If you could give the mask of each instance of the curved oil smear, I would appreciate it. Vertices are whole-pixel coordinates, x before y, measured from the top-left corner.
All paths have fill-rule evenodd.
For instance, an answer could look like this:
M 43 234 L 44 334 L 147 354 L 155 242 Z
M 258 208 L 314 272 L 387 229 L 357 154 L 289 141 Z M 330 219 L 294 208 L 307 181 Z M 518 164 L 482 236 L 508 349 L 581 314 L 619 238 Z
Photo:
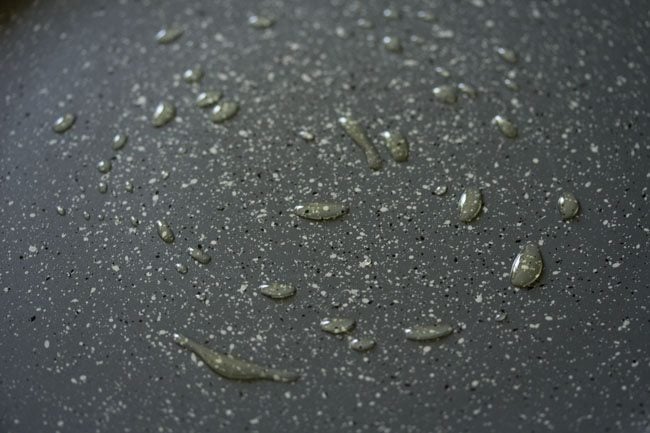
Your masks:
M 382 168 L 383 162 L 377 150 L 366 135 L 358 121 L 343 116 L 338 119 L 339 123 L 344 130 L 360 148 L 364 151 L 369 168 L 374 170 L 378 170 Z

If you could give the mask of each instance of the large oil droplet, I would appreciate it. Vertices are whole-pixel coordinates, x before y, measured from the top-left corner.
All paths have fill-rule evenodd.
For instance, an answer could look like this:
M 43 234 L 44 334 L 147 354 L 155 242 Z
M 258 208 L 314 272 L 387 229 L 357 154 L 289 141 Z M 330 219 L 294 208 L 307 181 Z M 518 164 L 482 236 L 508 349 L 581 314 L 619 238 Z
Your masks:
M 515 51 L 511 49 L 503 47 L 497 47 L 496 51 L 501 58 L 507 62 L 514 64 L 518 61 L 518 57 Z
M 236 115 L 239 110 L 239 105 L 237 102 L 229 100 L 223 100 L 220 104 L 215 106 L 212 110 L 212 121 L 215 123 L 222 123 L 230 119 Z
M 189 255 L 196 261 L 204 265 L 207 265 L 211 260 L 211 256 L 201 248 L 197 248 L 189 247 L 188 250 Z
M 71 128 L 74 123 L 76 119 L 75 114 L 67 113 L 62 116 L 56 119 L 53 125 L 53 130 L 58 133 L 62 133 L 66 131 Z
M 259 287 L 261 293 L 264 295 L 274 299 L 284 299 L 293 296 L 296 292 L 296 288 L 292 284 L 286 283 L 275 282 L 268 284 L 264 284 Z
M 56 212 L 61 216 L 65 216 L 67 212 L 65 208 L 59 205 L 57 206 L 56 207 Z
M 165 28 L 158 31 L 155 36 L 156 41 L 161 44 L 168 44 L 173 42 L 179 38 L 183 33 L 183 29 L 176 27 L 171 27 L 169 28 Z
M 354 319 L 340 317 L 338 318 L 326 318 L 320 321 L 320 325 L 321 329 L 326 332 L 333 334 L 339 334 L 346 333 L 350 331 L 354 328 L 356 323 Z
M 189 68 L 184 71 L 182 76 L 184 81 L 188 83 L 197 83 L 202 79 L 203 75 L 203 71 L 201 67 L 197 66 L 196 67 L 190 68 Z
M 360 148 L 364 151 L 369 169 L 378 170 L 382 168 L 383 162 L 377 150 L 366 135 L 358 121 L 345 117 L 341 117 L 337 120 L 344 130 Z
M 160 127 L 166 124 L 172 120 L 175 116 L 176 112 L 175 106 L 169 102 L 165 101 L 159 103 L 156 107 L 153 116 L 152 120 L 152 124 L 156 127 Z
M 349 342 L 349 347 L 353 350 L 360 352 L 364 352 L 369 350 L 375 347 L 376 342 L 373 338 L 367 337 L 352 337 Z
M 386 145 L 389 150 L 393 159 L 397 162 L 403 162 L 407 160 L 409 156 L 409 145 L 407 141 L 403 135 L 399 132 L 395 131 L 385 131 L 381 133 L 386 142 Z
M 541 275 L 543 268 L 543 261 L 540 250 L 536 244 L 532 243 L 527 243 L 515 258 L 511 268 L 511 282 L 515 287 L 526 288 L 531 287 L 538 279 Z
M 187 265 L 180 263 L 176 263 L 175 266 L 176 271 L 181 274 L 186 274 L 188 271 L 189 270 Z
M 500 115 L 496 115 L 493 119 L 493 123 L 497 126 L 505 137 L 510 138 L 516 138 L 518 135 L 518 130 L 516 126 L 507 119 Z
M 391 52 L 398 53 L 402 51 L 402 45 L 400 40 L 398 37 L 390 36 L 383 36 L 382 41 L 383 45 L 386 50 Z
M 264 29 L 269 28 L 274 25 L 274 21 L 272 18 L 260 15 L 251 15 L 248 19 L 248 23 L 251 27 L 259 29 Z
M 196 105 L 201 108 L 205 108 L 210 107 L 218 103 L 222 96 L 222 93 L 219 91 L 209 91 L 205 92 L 202 92 L 197 96 L 196 101 Z
M 481 192 L 477 187 L 468 187 L 462 194 L 458 202 L 459 212 L 459 219 L 463 222 L 468 223 L 475 219 L 479 214 L 483 204 Z
M 416 325 L 405 329 L 406 338 L 413 341 L 423 341 L 440 339 L 448 336 L 453 333 L 453 328 L 447 324 L 433 324 L 431 325 Z
M 577 215 L 580 209 L 580 206 L 578 201 L 574 194 L 570 192 L 563 192 L 558 201 L 558 206 L 560 214 L 563 220 L 567 220 L 571 219 Z
M 110 160 L 106 159 L 102 160 L 97 163 L 97 168 L 99 172 L 105 174 L 111 171 L 112 167 L 112 164 Z
M 314 202 L 305 204 L 294 206 L 294 213 L 300 217 L 316 221 L 332 220 L 347 214 L 349 212 L 349 208 L 346 204 L 334 202 Z
M 466 83 L 458 83 L 457 87 L 460 92 L 466 95 L 471 98 L 476 98 L 476 97 L 478 93 L 475 87 L 472 86 Z
M 159 237 L 166 243 L 174 243 L 175 238 L 174 234 L 169 224 L 162 220 L 157 220 L 155 223 Z
M 456 103 L 458 97 L 457 94 L 456 88 L 450 85 L 442 85 L 434 88 L 433 90 L 434 98 L 439 102 L 447 104 L 452 104 Z
M 108 184 L 105 182 L 101 181 L 98 185 L 98 191 L 103 194 L 107 192 L 108 190 Z
M 124 134 L 118 133 L 113 137 L 112 142 L 112 149 L 116 151 L 123 149 L 126 144 L 128 140 L 128 136 Z
M 280 382 L 290 382 L 299 379 L 299 374 L 293 372 L 265 367 L 227 355 L 218 353 L 199 343 L 179 334 L 175 333 L 173 336 L 174 341 L 180 346 L 191 351 L 204 361 L 207 366 L 216 373 L 221 376 L 229 379 L 240 380 L 268 380 Z

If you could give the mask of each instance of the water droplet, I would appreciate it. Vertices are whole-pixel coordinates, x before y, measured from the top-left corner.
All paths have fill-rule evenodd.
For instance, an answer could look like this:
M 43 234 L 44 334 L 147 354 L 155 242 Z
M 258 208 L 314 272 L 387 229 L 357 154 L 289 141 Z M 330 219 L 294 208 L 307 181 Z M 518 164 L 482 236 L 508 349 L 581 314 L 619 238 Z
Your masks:
M 268 284 L 264 284 L 259 287 L 261 293 L 264 295 L 274 299 L 284 299 L 295 295 L 296 291 L 295 287 L 288 283 L 284 283 L 275 282 Z
M 383 14 L 384 17 L 388 19 L 398 19 L 400 18 L 400 14 L 399 10 L 393 7 L 389 7 L 389 8 L 384 9 Z
M 180 263 L 176 263 L 175 266 L 176 271 L 181 274 L 185 274 L 188 272 L 188 268 L 187 265 Z
M 108 184 L 105 182 L 101 181 L 98 185 L 98 191 L 103 194 L 107 192 L 108 190 Z
M 118 133 L 113 137 L 112 142 L 112 149 L 116 151 L 123 149 L 126 144 L 128 140 L 128 136 L 124 134 Z
M 450 325 L 444 324 L 434 324 L 430 325 L 416 325 L 405 329 L 405 335 L 408 340 L 417 341 L 437 340 L 448 336 L 453 333 L 453 329 Z
M 386 140 L 386 145 L 389 150 L 393 159 L 397 162 L 403 162 L 407 160 L 409 156 L 409 145 L 407 141 L 403 135 L 399 132 L 395 131 L 385 131 L 380 134 Z
M 84 211 L 83 214 L 83 218 L 88 221 L 89 219 L 90 221 L 90 214 L 86 211 Z
M 56 212 L 61 216 L 65 216 L 67 212 L 65 208 L 59 205 L 57 206 L 56 207 Z
M 126 181 L 125 184 L 125 190 L 130 193 L 133 193 L 134 189 L 134 184 L 130 181 Z
M 358 121 L 345 117 L 341 117 L 337 120 L 344 130 L 360 148 L 364 151 L 369 168 L 376 170 L 381 169 L 383 162 L 377 150 L 366 135 Z
M 306 141 L 313 141 L 315 138 L 314 134 L 308 131 L 302 130 L 298 132 L 298 135 Z
M 111 171 L 112 167 L 112 164 L 110 160 L 102 160 L 97 163 L 97 168 L 99 172 L 105 174 Z
M 398 37 L 390 36 L 385 36 L 382 38 L 382 42 L 384 47 L 387 51 L 398 53 L 402 51 L 402 45 L 400 40 Z
M 462 93 L 472 98 L 476 98 L 476 97 L 478 93 L 476 89 L 472 86 L 466 83 L 465 83 L 460 82 L 457 86 L 458 90 Z
M 162 180 L 165 180 L 169 178 L 170 174 L 168 171 L 164 170 L 161 171 L 161 176 Z
M 505 137 L 510 138 L 516 138 L 518 135 L 518 130 L 516 126 L 507 119 L 500 115 L 496 115 L 493 119 L 493 123 L 497 126 Z
M 446 185 L 440 185 L 436 187 L 435 186 L 434 193 L 435 195 L 440 196 L 446 194 L 447 190 L 448 189 Z
M 161 44 L 168 44 L 178 39 L 183 33 L 183 29 L 176 27 L 171 27 L 169 28 L 165 28 L 158 31 L 155 36 L 156 41 Z
M 507 62 L 515 64 L 518 60 L 518 57 L 516 53 L 511 49 L 503 47 L 497 47 L 496 51 L 501 58 Z
M 204 265 L 207 265 L 211 260 L 211 256 L 204 251 L 203 249 L 199 248 L 188 247 L 188 251 L 189 255 L 195 260 L 200 263 Z
M 536 244 L 532 243 L 527 243 L 515 258 L 511 268 L 511 284 L 517 287 L 524 288 L 531 287 L 538 279 L 541 275 L 543 268 L 543 260 L 541 254 L 541 252 Z
M 140 222 L 135 216 L 131 216 L 130 218 L 130 222 L 133 227 L 138 227 L 140 223 Z
M 68 130 L 74 123 L 76 119 L 75 114 L 67 113 L 62 116 L 56 119 L 53 125 L 53 130 L 58 133 L 62 133 Z
M 428 11 L 422 10 L 418 10 L 416 14 L 416 17 L 421 20 L 428 22 L 431 22 L 435 20 L 435 15 L 432 13 Z
M 349 208 L 346 204 L 333 202 L 314 202 L 296 206 L 295 205 L 294 212 L 297 216 L 308 219 L 317 221 L 332 220 L 347 214 L 349 212 Z
M 495 321 L 498 322 L 502 322 L 506 320 L 507 318 L 507 313 L 503 312 L 499 312 L 495 317 Z
M 477 187 L 468 187 L 462 194 L 458 202 L 459 212 L 459 219 L 463 222 L 468 223 L 474 220 L 479 214 L 483 204 L 481 192 Z
M 519 85 L 513 80 L 509 78 L 505 78 L 504 81 L 504 85 L 509 89 L 513 91 L 519 91 Z
M 236 115 L 239 110 L 239 105 L 237 102 L 229 100 L 223 100 L 220 104 L 215 106 L 212 110 L 212 121 L 215 123 L 222 123 L 230 119 Z
M 223 94 L 219 91 L 209 91 L 205 92 L 202 92 L 197 96 L 196 101 L 196 105 L 201 108 L 205 108 L 210 107 L 216 104 L 221 98 Z
M 248 17 L 248 22 L 251 27 L 259 29 L 263 29 L 270 28 L 274 23 L 273 19 L 265 16 L 259 15 L 252 15 Z
M 241 380 L 270 380 L 280 382 L 291 382 L 299 379 L 299 374 L 293 372 L 265 367 L 227 355 L 218 353 L 201 344 L 191 340 L 184 336 L 175 333 L 173 337 L 176 344 L 195 353 L 209 368 L 219 375 L 228 379 Z
M 376 342 L 373 338 L 367 337 L 352 337 L 349 342 L 349 347 L 353 350 L 361 352 L 367 351 L 375 347 Z
M 333 334 L 339 334 L 346 333 L 350 331 L 354 328 L 356 323 L 354 319 L 346 318 L 338 317 L 340 318 L 326 318 L 320 321 L 320 325 L 321 329 L 326 332 Z
M 159 237 L 166 243 L 174 243 L 175 238 L 174 234 L 169 224 L 162 220 L 157 220 L 155 223 Z
M 201 67 L 197 66 L 193 68 L 189 68 L 184 71 L 182 75 L 184 81 L 188 83 L 196 83 L 200 81 L 202 79 L 203 75 L 203 71 Z
M 374 27 L 373 23 L 367 19 L 363 18 L 359 18 L 356 23 L 357 23 L 357 26 L 361 28 L 370 29 Z
M 567 220 L 571 219 L 577 215 L 580 209 L 579 203 L 575 195 L 570 192 L 563 192 L 558 201 L 558 206 L 560 214 L 563 220 Z
M 433 91 L 434 96 L 437 101 L 447 104 L 452 104 L 456 103 L 457 99 L 457 93 L 456 88 L 450 85 L 442 85 L 434 88 Z
M 160 127 L 166 124 L 172 120 L 175 116 L 176 112 L 175 106 L 169 102 L 165 101 L 159 103 L 156 107 L 153 116 L 152 120 L 152 124 L 156 127 Z
M 451 73 L 446 69 L 440 66 L 436 66 L 434 69 L 434 71 L 440 75 L 445 78 L 449 78 L 451 75 Z

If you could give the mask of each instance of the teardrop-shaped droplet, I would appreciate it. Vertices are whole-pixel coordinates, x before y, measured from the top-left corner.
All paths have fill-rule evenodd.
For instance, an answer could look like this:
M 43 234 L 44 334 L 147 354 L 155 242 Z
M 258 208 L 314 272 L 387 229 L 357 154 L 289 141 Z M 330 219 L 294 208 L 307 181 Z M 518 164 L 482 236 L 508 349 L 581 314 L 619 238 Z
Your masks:
M 272 18 L 260 15 L 251 15 L 248 19 L 248 23 L 251 27 L 259 29 L 264 29 L 269 28 L 274 25 L 274 21 Z
M 478 93 L 475 87 L 472 86 L 466 83 L 458 83 L 457 87 L 460 92 L 472 98 L 476 98 L 476 97 Z
M 383 162 L 377 150 L 365 133 L 358 121 L 347 117 L 341 117 L 337 120 L 341 126 L 354 142 L 364 151 L 369 168 L 374 170 L 378 170 L 382 168 Z
M 58 133 L 62 133 L 66 131 L 71 128 L 74 123 L 76 119 L 75 114 L 67 113 L 62 116 L 56 119 L 53 125 L 53 130 Z
M 175 106 L 169 102 L 165 101 L 159 103 L 155 108 L 152 120 L 152 124 L 156 127 L 160 127 L 166 124 L 172 120 L 175 116 L 176 112 Z
M 171 27 L 169 28 L 164 28 L 158 31 L 155 36 L 156 41 L 161 44 L 168 44 L 178 39 L 183 33 L 183 29 L 176 27 Z
M 574 194 L 570 192 L 563 192 L 558 201 L 558 206 L 560 214 L 563 220 L 568 220 L 574 218 L 578 213 L 580 209 L 580 206 L 578 201 Z
M 356 323 L 354 319 L 348 318 L 339 317 L 337 318 L 326 318 L 320 321 L 320 325 L 321 329 L 326 332 L 333 334 L 339 334 L 346 333 L 350 331 L 354 328 Z
M 274 282 L 269 284 L 264 284 L 259 287 L 261 293 L 264 295 L 274 299 L 284 299 L 295 295 L 296 291 L 295 287 L 291 284 L 287 283 Z
M 393 159 L 397 162 L 403 162 L 408 160 L 409 154 L 409 145 L 406 139 L 400 132 L 394 131 L 385 131 L 381 133 L 386 142 L 386 145 L 389 150 Z
M 106 159 L 102 160 L 97 163 L 97 168 L 99 172 L 105 174 L 110 172 L 112 168 L 112 164 L 110 160 Z
M 200 248 L 197 248 L 189 247 L 188 250 L 189 255 L 195 260 L 200 263 L 204 265 L 207 265 L 211 260 L 211 256 L 204 250 Z
M 446 194 L 447 190 L 447 186 L 445 185 L 438 185 L 440 186 L 436 186 L 434 190 L 434 194 L 438 196 L 442 196 L 442 195 Z
M 182 76 L 184 81 L 188 83 L 196 83 L 200 81 L 202 79 L 203 75 L 203 71 L 201 67 L 197 66 L 196 66 L 192 68 L 189 68 L 184 71 Z
M 166 243 L 173 243 L 175 239 L 174 234 L 169 224 L 162 220 L 157 220 L 155 224 L 156 226 L 159 237 Z
M 56 212 L 61 216 L 65 216 L 67 212 L 65 208 L 59 205 L 57 206 L 56 207 Z
M 392 36 L 383 36 L 382 41 L 383 45 L 386 50 L 391 52 L 398 53 L 402 51 L 402 46 L 401 41 L 398 37 Z
M 511 284 L 517 287 L 524 288 L 530 287 L 540 278 L 543 268 L 543 261 L 539 247 L 533 243 L 527 243 L 514 260 L 511 269 Z
M 212 109 L 212 121 L 215 123 L 222 123 L 230 119 L 236 115 L 239 110 L 239 105 L 237 102 L 229 100 L 224 100 Z
M 123 149 L 126 144 L 128 140 L 128 136 L 124 134 L 118 133 L 113 137 L 112 142 L 112 149 L 116 151 Z
M 517 62 L 518 61 L 518 57 L 515 51 L 511 49 L 503 47 L 497 47 L 496 51 L 501 58 L 507 62 L 513 64 Z
M 349 347 L 353 350 L 360 352 L 364 352 L 370 350 L 376 346 L 376 342 L 373 338 L 369 337 L 354 337 L 349 340 Z
M 205 92 L 200 92 L 196 99 L 196 105 L 201 108 L 207 108 L 212 106 L 219 102 L 223 94 L 219 91 L 209 91 Z
M 496 115 L 493 119 L 493 123 L 497 126 L 503 135 L 508 138 L 516 138 L 518 135 L 518 129 L 514 124 L 504 117 L 500 115 Z
M 498 322 L 502 322 L 506 320 L 507 318 L 507 313 L 505 312 L 499 312 L 495 317 L 495 321 Z
M 310 132 L 305 130 L 302 130 L 298 132 L 298 135 L 306 141 L 313 141 L 315 138 L 314 134 Z
M 107 192 L 108 190 L 108 184 L 105 182 L 101 181 L 98 185 L 98 191 L 103 194 Z
M 297 216 L 316 221 L 332 220 L 347 214 L 349 212 L 349 208 L 345 203 L 329 202 L 314 202 L 310 203 L 294 206 L 294 212 Z
M 458 202 L 459 212 L 459 219 L 463 222 L 468 223 L 474 220 L 479 214 L 483 205 L 482 196 L 480 190 L 475 187 L 468 187 L 462 194 Z
M 433 90 L 434 98 L 439 102 L 447 104 L 452 104 L 456 103 L 457 99 L 458 99 L 457 92 L 455 87 L 450 85 L 442 85 L 434 88 Z
M 218 353 L 199 343 L 191 340 L 186 337 L 175 333 L 173 337 L 176 344 L 191 351 L 195 354 L 213 371 L 223 377 L 236 380 L 268 380 L 280 382 L 291 382 L 298 379 L 299 375 L 293 372 L 265 367 L 227 355 Z
M 453 328 L 447 324 L 432 324 L 430 325 L 416 325 L 405 329 L 406 338 L 413 341 L 423 341 L 440 339 L 448 336 L 453 333 Z
M 186 274 L 188 271 L 188 266 L 184 264 L 180 263 L 176 263 L 175 266 L 176 271 L 181 274 Z

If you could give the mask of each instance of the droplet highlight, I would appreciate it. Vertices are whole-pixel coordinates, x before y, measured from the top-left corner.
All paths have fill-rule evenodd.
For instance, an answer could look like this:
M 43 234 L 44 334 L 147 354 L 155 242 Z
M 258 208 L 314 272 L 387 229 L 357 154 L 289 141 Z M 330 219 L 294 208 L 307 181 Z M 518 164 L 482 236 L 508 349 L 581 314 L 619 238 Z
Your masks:
M 493 123 L 498 127 L 501 132 L 505 137 L 513 139 L 518 136 L 518 129 L 514 124 L 504 117 L 500 115 L 496 115 L 493 119 Z

